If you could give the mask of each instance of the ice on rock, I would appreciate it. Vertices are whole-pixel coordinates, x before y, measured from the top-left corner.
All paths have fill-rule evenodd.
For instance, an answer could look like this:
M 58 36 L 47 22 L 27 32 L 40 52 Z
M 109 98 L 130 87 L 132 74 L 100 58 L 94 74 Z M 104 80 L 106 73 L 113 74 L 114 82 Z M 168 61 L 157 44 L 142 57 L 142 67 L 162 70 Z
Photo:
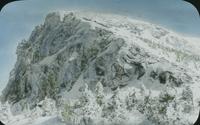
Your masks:
M 192 38 L 183 36 L 156 25 L 122 16 L 111 14 L 105 14 L 85 12 L 62 12 L 63 16 L 55 12 L 47 15 L 43 24 L 35 27 L 29 39 L 22 41 L 17 48 L 17 61 L 10 75 L 9 81 L 6 87 L 2 92 L 0 110 L 0 120 L 4 122 L 8 125 L 65 125 L 112 125 L 116 124 L 131 125 L 188 125 L 193 123 L 197 117 L 199 106 L 199 84 L 200 79 L 199 75 L 200 59 L 199 53 L 200 49 L 199 38 Z

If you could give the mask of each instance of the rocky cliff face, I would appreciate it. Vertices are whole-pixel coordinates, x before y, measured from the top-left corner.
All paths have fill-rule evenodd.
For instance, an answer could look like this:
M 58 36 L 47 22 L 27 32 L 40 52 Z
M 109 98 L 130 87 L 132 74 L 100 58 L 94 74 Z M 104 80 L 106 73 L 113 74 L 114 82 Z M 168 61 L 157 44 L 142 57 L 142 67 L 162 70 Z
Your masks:
M 110 65 L 104 65 L 118 60 L 116 60 L 117 53 L 123 44 L 125 40 L 119 38 L 115 38 L 111 32 L 102 28 L 98 28 L 92 29 L 89 23 L 82 21 L 75 16 L 71 13 L 64 17 L 64 18 L 61 22 L 60 16 L 56 13 L 50 13 L 46 18 L 44 24 L 35 28 L 31 35 L 29 40 L 23 42 L 18 46 L 17 51 L 18 58 L 14 70 L 12 71 L 10 80 L 7 87 L 4 91 L 4 101 L 8 100 L 13 103 L 18 102 L 23 99 L 29 99 L 30 102 L 43 99 L 47 96 L 56 99 L 57 94 L 64 90 L 70 91 L 77 80 L 80 76 L 82 74 L 91 67 L 93 68 L 94 72 L 91 77 L 97 80 L 97 77 L 105 77 L 108 73 Z M 113 48 L 109 50 L 111 51 L 105 52 L 107 48 Z
M 74 13 L 67 13 L 62 17 L 57 13 L 49 13 L 46 18 L 44 24 L 36 27 L 33 31 L 29 39 L 23 41 L 18 45 L 17 52 L 17 60 L 15 67 L 11 73 L 8 85 L 3 91 L 2 102 L 7 101 L 13 105 L 13 110 L 19 109 L 23 110 L 24 105 L 29 105 L 32 109 L 41 101 L 47 97 L 56 100 L 58 106 L 61 99 L 70 100 L 82 98 L 82 100 L 72 104 L 66 108 L 73 107 L 73 111 L 80 115 L 72 117 L 80 117 L 81 108 L 88 109 L 89 113 L 93 108 L 85 107 L 87 103 L 91 104 L 98 112 L 102 111 L 102 115 L 96 114 L 96 120 L 100 117 L 108 119 L 116 118 L 120 124 L 129 119 L 131 125 L 131 116 L 139 113 L 145 115 L 146 118 L 156 124 L 168 125 L 183 124 L 190 124 L 195 118 L 188 120 L 178 120 L 182 117 L 186 118 L 190 113 L 196 113 L 195 109 L 200 100 L 198 96 L 198 91 L 199 73 L 198 69 L 200 65 L 199 61 L 199 45 L 194 46 L 193 43 L 184 38 L 161 27 L 140 21 L 136 21 L 128 18 L 114 15 L 110 15 Z M 103 87 L 103 92 L 107 98 L 102 102 L 84 101 L 97 97 L 93 94 L 98 86 L 99 81 Z M 92 117 L 89 115 L 78 120 L 88 124 L 95 124 L 91 121 Z M 69 112 L 67 109 L 63 116 L 68 118 Z M 113 116 L 113 115 L 121 112 L 120 110 L 124 111 L 126 115 L 121 114 Z M 77 103 L 83 104 L 77 109 Z M 91 91 L 91 94 L 82 94 L 86 92 Z M 87 90 L 82 86 L 87 84 Z

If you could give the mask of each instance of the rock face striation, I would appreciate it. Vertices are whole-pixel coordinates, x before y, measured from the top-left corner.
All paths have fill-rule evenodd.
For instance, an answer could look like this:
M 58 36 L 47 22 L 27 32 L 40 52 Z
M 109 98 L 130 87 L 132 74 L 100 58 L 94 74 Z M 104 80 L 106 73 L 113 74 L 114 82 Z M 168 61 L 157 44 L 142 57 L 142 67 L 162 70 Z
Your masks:
M 92 29 L 89 23 L 82 21 L 76 17 L 73 13 L 71 13 L 64 17 L 62 21 L 57 13 L 50 13 L 46 18 L 44 24 L 35 28 L 30 37 L 28 41 L 24 41 L 17 47 L 17 62 L 14 69 L 11 73 L 10 79 L 8 84 L 6 88 L 3 93 L 3 100 L 8 101 L 12 103 L 16 103 L 23 99 L 28 99 L 28 102 L 33 102 L 44 99 L 46 96 L 51 98 L 56 99 L 58 94 L 63 90 L 70 91 L 75 83 L 82 74 L 90 81 L 95 80 L 97 81 L 101 78 L 105 80 L 105 81 L 110 80 L 111 70 L 111 62 L 116 62 L 118 53 L 121 47 L 123 46 L 124 40 L 120 38 L 115 38 L 112 32 L 101 28 Z
M 13 112 L 19 111 L 23 111 L 27 104 L 32 109 L 36 107 L 38 103 L 46 98 L 54 99 L 58 105 L 62 105 L 64 108 L 63 117 L 69 122 L 69 115 L 73 114 L 67 109 L 72 108 L 77 115 L 82 107 L 90 112 L 92 107 L 102 114 L 94 114 L 95 118 L 89 114 L 77 120 L 85 125 L 96 124 L 94 119 L 103 118 L 97 123 L 102 124 L 102 121 L 110 124 L 116 122 L 126 125 L 125 121 L 133 122 L 137 119 L 131 119 L 134 113 L 144 115 L 146 120 L 152 124 L 165 125 L 187 125 L 193 123 L 195 118 L 187 117 L 194 114 L 200 99 L 197 95 L 200 85 L 198 85 L 200 72 L 198 70 L 200 67 L 200 58 L 198 54 L 200 45 L 194 45 L 194 42 L 172 32 L 158 26 L 148 23 L 140 21 L 136 21 L 126 17 L 114 15 L 74 12 L 70 12 L 65 14 L 53 13 L 48 14 L 43 24 L 35 27 L 29 39 L 21 42 L 17 48 L 17 61 L 14 68 L 11 72 L 9 82 L 4 90 L 1 98 L 2 102 L 9 102 L 13 107 Z M 79 99 L 83 100 L 70 104 L 60 104 L 61 100 L 69 101 Z M 100 86 L 101 92 L 97 91 L 98 96 L 95 96 L 95 92 Z M 116 119 L 110 123 L 104 119 Z M 81 115 L 77 116 L 73 115 L 73 118 L 82 116 Z M 77 107 L 77 103 L 83 104 Z M 145 124 L 143 120 L 142 122 L 137 124 Z M 103 100 L 103 96 L 108 97 Z M 85 107 L 87 103 L 90 107 Z

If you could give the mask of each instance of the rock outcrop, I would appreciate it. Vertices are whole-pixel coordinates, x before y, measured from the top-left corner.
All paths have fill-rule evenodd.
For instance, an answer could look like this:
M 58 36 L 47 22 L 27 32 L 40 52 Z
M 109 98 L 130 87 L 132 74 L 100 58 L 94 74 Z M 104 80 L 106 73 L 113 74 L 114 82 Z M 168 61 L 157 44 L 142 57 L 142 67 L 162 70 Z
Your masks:
M 200 81 L 198 68 L 200 67 L 198 51 L 200 47 L 192 45 L 189 41 L 178 35 L 158 26 L 140 21 L 136 21 L 128 18 L 114 15 L 89 14 L 78 13 L 68 13 L 62 17 L 59 13 L 52 13 L 48 14 L 43 24 L 35 27 L 29 39 L 21 42 L 17 48 L 17 61 L 14 68 L 10 74 L 10 78 L 1 98 L 3 103 L 7 101 L 13 106 L 13 111 L 18 110 L 22 112 L 27 105 L 32 109 L 36 107 L 38 103 L 47 98 L 55 100 L 57 105 L 63 106 L 60 100 L 84 99 L 70 105 L 64 104 L 67 108 L 63 115 L 67 120 L 70 113 L 68 110 L 69 106 L 73 107 L 73 112 L 80 113 L 83 108 L 89 112 L 91 107 L 87 107 L 90 105 L 95 109 L 102 113 L 101 117 L 96 111 L 94 114 L 95 118 L 102 117 L 108 119 L 114 119 L 120 123 L 124 123 L 130 117 L 126 114 L 134 114 L 134 112 L 145 115 L 147 119 L 156 124 L 168 125 L 189 124 L 191 122 L 182 121 L 178 120 L 181 113 L 187 115 L 194 111 L 198 97 L 196 97 L 197 93 L 193 88 L 200 87 L 196 84 Z M 90 113 L 84 118 L 79 121 L 91 124 L 95 124 Z M 95 95 L 96 87 L 102 85 L 101 92 L 106 95 Z M 76 107 L 76 103 L 80 103 L 80 107 Z M 86 83 L 87 89 L 83 87 Z M 170 111 L 176 114 L 169 114 Z M 127 118 L 123 118 L 117 119 L 122 116 Z M 103 100 L 104 96 L 108 97 Z M 123 113 L 114 115 L 119 112 Z

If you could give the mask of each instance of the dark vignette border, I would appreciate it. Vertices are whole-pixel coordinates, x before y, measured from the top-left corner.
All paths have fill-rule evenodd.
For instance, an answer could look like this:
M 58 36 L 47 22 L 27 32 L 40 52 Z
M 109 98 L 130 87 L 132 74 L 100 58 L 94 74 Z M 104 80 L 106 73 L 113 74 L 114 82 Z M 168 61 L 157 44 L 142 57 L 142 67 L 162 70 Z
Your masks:
M 0 0 L 0 13 L 1 11 L 5 5 L 7 5 L 9 3 L 17 1 L 23 1 L 21 0 Z
M 197 10 L 199 14 L 200 17 L 200 0 L 182 0 L 185 1 L 193 5 Z M 1 11 L 5 5 L 6 5 L 12 2 L 19 1 L 24 1 L 22 0 L 0 0 L 0 13 Z M 200 125 L 200 112 L 197 120 L 194 124 L 195 125 Z M 1 122 L 0 120 L 0 125 L 5 125 Z

